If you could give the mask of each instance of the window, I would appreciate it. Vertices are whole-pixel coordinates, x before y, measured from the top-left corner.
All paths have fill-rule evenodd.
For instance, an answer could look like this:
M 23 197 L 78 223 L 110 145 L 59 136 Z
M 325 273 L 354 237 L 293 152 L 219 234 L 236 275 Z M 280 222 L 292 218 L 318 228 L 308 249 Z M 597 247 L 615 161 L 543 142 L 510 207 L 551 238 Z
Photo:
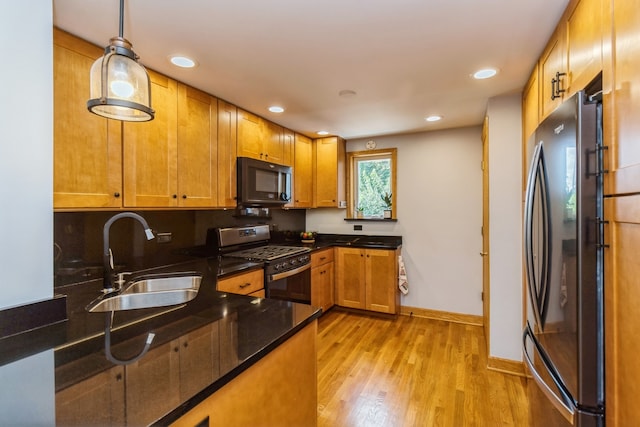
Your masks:
M 395 207 L 396 193 L 396 147 L 391 149 L 373 150 L 347 153 L 348 177 L 348 207 L 347 218 L 361 218 L 370 219 L 397 218 L 397 211 Z

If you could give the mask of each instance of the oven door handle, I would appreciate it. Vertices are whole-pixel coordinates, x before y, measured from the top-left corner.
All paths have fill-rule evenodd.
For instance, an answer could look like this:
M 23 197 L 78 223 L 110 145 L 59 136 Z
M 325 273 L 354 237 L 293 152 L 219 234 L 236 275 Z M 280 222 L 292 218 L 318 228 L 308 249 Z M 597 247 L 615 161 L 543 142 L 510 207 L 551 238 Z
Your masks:
M 311 268 L 311 264 L 306 264 L 302 266 L 297 268 L 280 273 L 273 274 L 269 277 L 271 277 L 271 281 L 275 281 L 292 276 L 299 273 L 307 270 Z

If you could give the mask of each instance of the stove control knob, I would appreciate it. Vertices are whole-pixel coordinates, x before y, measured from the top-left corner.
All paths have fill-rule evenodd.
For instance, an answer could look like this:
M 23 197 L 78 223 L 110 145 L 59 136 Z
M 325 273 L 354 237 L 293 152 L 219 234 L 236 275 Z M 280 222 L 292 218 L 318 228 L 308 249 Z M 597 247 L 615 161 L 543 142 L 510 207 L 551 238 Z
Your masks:
M 281 269 L 281 264 L 274 264 L 274 270 L 278 271 L 279 270 Z
M 293 265 L 297 264 L 298 260 L 294 258 L 295 259 L 291 259 L 290 262 L 290 264 Z

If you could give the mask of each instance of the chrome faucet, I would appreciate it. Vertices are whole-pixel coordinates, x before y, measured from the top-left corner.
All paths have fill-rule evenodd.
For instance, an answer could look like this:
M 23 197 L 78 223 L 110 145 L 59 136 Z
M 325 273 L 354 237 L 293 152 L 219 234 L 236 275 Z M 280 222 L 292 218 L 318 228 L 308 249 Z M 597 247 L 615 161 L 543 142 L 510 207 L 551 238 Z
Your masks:
M 103 291 L 105 294 L 113 292 L 115 290 L 113 284 L 113 270 L 114 266 L 113 261 L 113 255 L 109 243 L 109 233 L 111 225 L 116 221 L 121 218 L 129 217 L 134 219 L 141 223 L 144 228 L 147 240 L 152 240 L 155 236 L 144 218 L 136 213 L 130 212 L 122 212 L 113 216 L 104 224 L 103 233 L 103 256 L 104 266 L 103 270 L 104 282 L 104 287 Z M 122 278 L 118 282 L 121 287 L 122 282 Z

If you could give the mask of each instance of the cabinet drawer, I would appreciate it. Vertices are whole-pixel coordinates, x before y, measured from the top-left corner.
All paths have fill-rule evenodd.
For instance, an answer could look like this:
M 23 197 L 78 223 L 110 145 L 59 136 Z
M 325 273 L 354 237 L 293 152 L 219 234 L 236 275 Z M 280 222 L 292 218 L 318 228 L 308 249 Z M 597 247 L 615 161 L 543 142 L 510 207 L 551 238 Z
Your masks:
M 334 261 L 334 249 L 332 248 L 322 250 L 313 252 L 312 251 L 311 258 L 311 263 L 312 267 L 314 267 L 328 263 Z
M 264 274 L 262 268 L 248 273 L 241 274 L 220 280 L 217 283 L 217 290 L 223 292 L 227 292 L 246 295 L 257 291 L 264 288 Z

